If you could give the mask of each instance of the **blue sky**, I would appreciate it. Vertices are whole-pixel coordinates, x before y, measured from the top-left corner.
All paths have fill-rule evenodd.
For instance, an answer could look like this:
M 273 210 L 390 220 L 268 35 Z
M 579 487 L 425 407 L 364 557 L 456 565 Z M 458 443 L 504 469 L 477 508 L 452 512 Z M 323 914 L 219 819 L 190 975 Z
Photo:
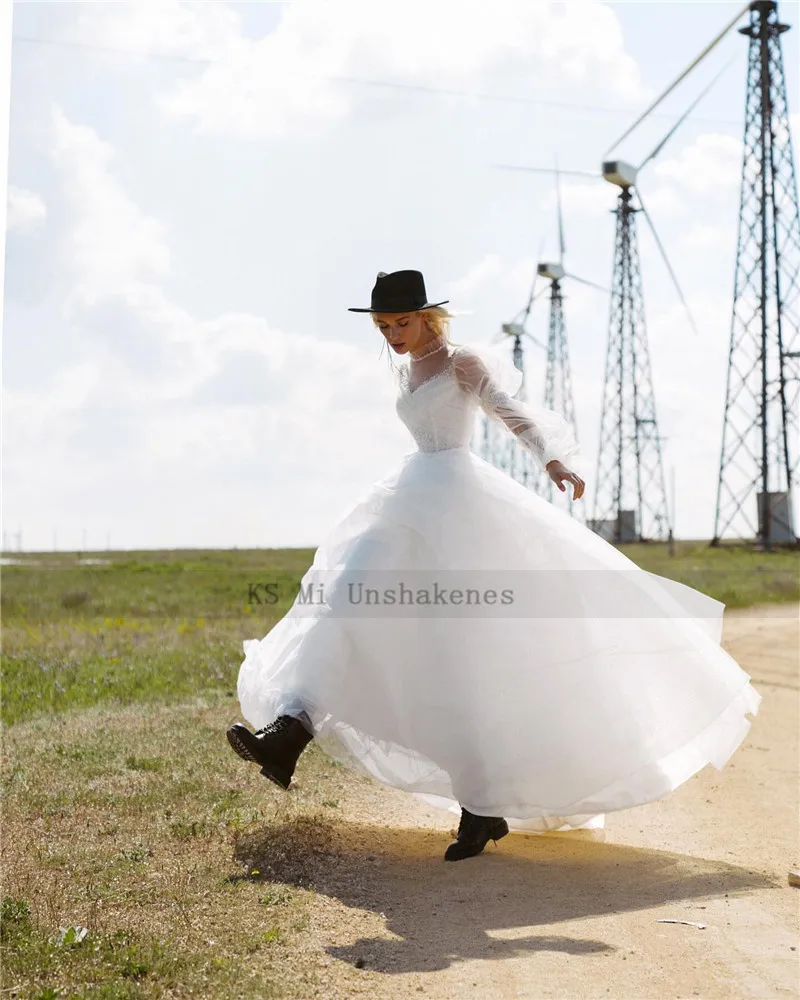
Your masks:
M 432 296 L 452 299 L 455 340 L 488 341 L 524 304 L 537 251 L 556 252 L 553 183 L 547 176 L 498 170 L 497 163 L 596 168 L 606 148 L 742 5 L 738 3 L 455 3 L 296 0 L 292 3 L 20 3 L 14 4 L 4 325 L 3 527 L 22 531 L 24 548 L 93 548 L 316 545 L 343 509 L 413 445 L 393 410 L 393 388 L 379 336 L 366 318 L 346 311 L 367 301 L 376 271 L 418 266 Z M 644 176 L 641 184 L 701 331 L 692 333 L 647 231 L 640 240 L 656 399 L 667 471 L 676 479 L 676 530 L 679 537 L 709 537 L 713 526 L 734 263 L 747 42 L 734 32 L 658 111 L 677 115 L 732 56 L 736 60 Z M 592 468 L 596 457 L 608 300 L 588 287 L 572 285 L 566 307 L 581 444 Z M 601 182 L 570 178 L 563 189 L 569 270 L 603 284 L 610 281 L 614 190 Z M 797 133 L 798 4 L 780 5 L 793 29 L 782 37 L 795 137 Z M 672 120 L 655 116 L 617 150 L 635 162 L 654 146 Z M 527 367 L 529 394 L 543 389 L 544 358 L 533 350 Z M 421 91 L 419 87 L 529 99 L 526 103 Z M 544 336 L 546 312 L 540 308 L 530 323 L 534 336 Z

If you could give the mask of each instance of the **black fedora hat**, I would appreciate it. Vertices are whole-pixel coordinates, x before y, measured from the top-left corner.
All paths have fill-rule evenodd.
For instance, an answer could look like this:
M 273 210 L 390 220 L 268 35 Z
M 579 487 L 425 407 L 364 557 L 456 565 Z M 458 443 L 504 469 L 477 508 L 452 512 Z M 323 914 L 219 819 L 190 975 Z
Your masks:
M 417 270 L 402 270 L 390 273 L 379 272 L 372 292 L 370 308 L 349 308 L 348 311 L 363 312 L 398 313 L 416 311 L 446 304 L 449 300 L 432 303 L 428 302 L 422 273 Z

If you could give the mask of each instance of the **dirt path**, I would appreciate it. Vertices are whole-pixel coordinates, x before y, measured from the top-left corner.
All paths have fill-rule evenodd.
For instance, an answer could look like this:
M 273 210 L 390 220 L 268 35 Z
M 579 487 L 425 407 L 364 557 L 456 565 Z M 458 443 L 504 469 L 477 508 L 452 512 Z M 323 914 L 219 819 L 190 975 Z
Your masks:
M 798 909 L 800 890 L 787 886 L 787 870 L 800 867 L 798 832 L 798 716 L 799 606 L 780 605 L 726 614 L 723 644 L 750 674 L 764 701 L 747 741 L 721 773 L 710 767 L 662 801 L 608 817 L 605 831 L 542 836 L 511 835 L 478 858 L 447 866 L 440 859 L 452 817 L 373 783 L 359 783 L 342 804 L 353 860 L 321 885 L 312 923 L 318 941 L 328 952 L 330 977 L 319 996 L 416 997 L 540 1000 L 546 998 L 637 1000 L 776 998 L 798 996 Z M 359 981 L 339 976 L 340 959 L 363 966 Z M 706 928 L 658 922 L 661 918 L 705 923 Z

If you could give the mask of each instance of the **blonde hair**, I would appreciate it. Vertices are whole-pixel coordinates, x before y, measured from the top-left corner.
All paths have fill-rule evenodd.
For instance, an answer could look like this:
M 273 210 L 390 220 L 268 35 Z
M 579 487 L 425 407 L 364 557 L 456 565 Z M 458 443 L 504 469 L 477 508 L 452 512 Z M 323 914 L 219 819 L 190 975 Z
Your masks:
M 435 336 L 445 338 L 448 343 L 452 343 L 450 336 L 450 320 L 456 315 L 441 306 L 434 306 L 419 310 L 413 310 L 423 313 L 423 321 Z M 378 326 L 377 313 L 372 313 L 371 315 L 374 326 Z

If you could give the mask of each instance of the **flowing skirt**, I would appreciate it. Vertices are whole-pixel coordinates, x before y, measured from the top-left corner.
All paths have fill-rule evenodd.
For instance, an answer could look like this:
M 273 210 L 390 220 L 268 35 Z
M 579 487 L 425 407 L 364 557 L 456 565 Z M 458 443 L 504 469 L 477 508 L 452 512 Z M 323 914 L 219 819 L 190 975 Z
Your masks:
M 282 714 L 308 713 L 321 749 L 350 768 L 448 809 L 461 805 L 479 815 L 506 817 L 513 829 L 537 831 L 602 826 L 603 814 L 656 800 L 711 763 L 720 769 L 746 736 L 761 699 L 744 671 L 720 645 L 724 604 L 698 591 L 643 570 L 597 534 L 464 447 L 435 452 L 412 451 L 347 509 L 317 550 L 290 611 L 261 639 L 246 639 L 237 690 L 244 718 L 257 729 Z

